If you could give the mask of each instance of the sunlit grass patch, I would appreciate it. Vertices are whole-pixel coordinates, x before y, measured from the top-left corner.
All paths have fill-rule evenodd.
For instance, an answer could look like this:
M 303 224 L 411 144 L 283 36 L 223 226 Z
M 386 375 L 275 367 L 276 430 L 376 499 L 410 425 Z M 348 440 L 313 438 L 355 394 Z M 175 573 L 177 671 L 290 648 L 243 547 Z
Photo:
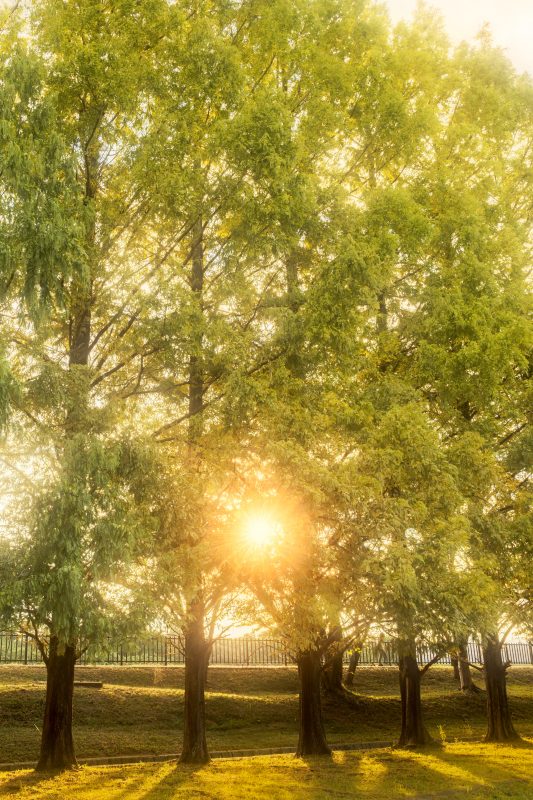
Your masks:
M 40 777 L 31 772 L 0 773 L 0 796 L 16 795 L 21 800 L 61 800 L 68 798 L 75 800 L 193 800 L 200 797 L 204 800 L 323 800 L 339 797 L 355 797 L 370 800 L 412 799 L 442 792 L 457 792 L 457 798 L 467 797 L 471 800 L 530 800 L 533 795 L 533 741 L 518 747 L 472 744 L 451 744 L 441 748 L 415 752 L 395 750 L 334 753 L 332 759 L 321 757 L 304 759 L 282 756 L 216 760 L 204 767 L 185 767 L 171 763 L 99 768 L 85 767 L 78 771 L 53 777 Z

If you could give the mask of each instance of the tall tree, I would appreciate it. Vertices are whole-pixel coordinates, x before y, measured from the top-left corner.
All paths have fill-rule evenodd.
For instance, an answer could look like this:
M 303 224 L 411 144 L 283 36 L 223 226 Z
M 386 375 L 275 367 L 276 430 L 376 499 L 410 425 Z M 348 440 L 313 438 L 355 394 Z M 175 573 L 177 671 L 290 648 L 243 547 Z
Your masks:
M 38 81 L 23 64 L 12 72 L 13 96 L 29 103 L 32 112 L 28 117 L 15 99 L 15 111 L 23 119 L 21 147 L 35 175 L 32 183 L 12 189 L 21 197 L 14 224 L 22 228 L 34 219 L 35 235 L 14 241 L 27 266 L 29 291 L 40 284 L 51 309 L 37 336 L 25 336 L 14 319 L 8 331 L 22 377 L 17 436 L 40 452 L 34 481 L 43 488 L 36 493 L 36 509 L 40 510 L 28 544 L 28 560 L 35 566 L 28 576 L 32 596 L 42 583 L 44 600 L 36 617 L 37 635 L 46 647 L 48 681 L 39 769 L 67 768 L 75 762 L 71 731 L 73 671 L 92 597 L 97 613 L 99 585 L 121 563 L 116 548 L 120 540 L 125 558 L 140 527 L 127 525 L 129 508 L 116 497 L 130 468 L 120 455 L 128 413 L 124 402 L 137 380 L 145 344 L 143 334 L 131 329 L 142 313 L 132 305 L 139 296 L 138 269 L 147 259 L 142 221 L 147 207 L 147 192 L 132 183 L 131 159 L 142 141 L 143 117 L 154 56 L 167 8 L 163 2 L 138 3 L 133 11 L 129 1 L 104 8 L 92 2 L 45 2 L 34 4 L 25 21 L 30 62 L 40 64 Z M 32 127 L 46 120 L 41 103 L 61 134 L 41 137 L 41 162 L 31 158 Z M 14 40 L 8 59 L 20 64 L 19 45 Z M 148 257 L 156 266 L 161 257 L 155 247 Z M 34 559 L 39 552 L 47 568 L 45 574 Z M 60 252 L 74 253 L 57 268 Z M 68 269 L 77 257 L 84 269 Z M 50 630 L 46 643 L 40 626 Z M 123 526 L 114 512 L 124 513 Z M 58 164 L 60 156 L 65 160 L 61 173 Z M 31 94 L 38 96 L 34 112 Z M 71 246 L 71 230 L 78 234 Z M 41 231 L 51 239 L 50 249 Z M 123 533 L 114 539 L 113 530 Z
M 530 496 L 531 440 L 529 412 L 531 333 L 527 320 L 530 311 L 527 287 L 530 254 L 531 218 L 529 202 L 530 182 L 532 90 L 530 80 L 516 75 L 508 61 L 484 38 L 476 49 L 460 48 L 454 59 L 456 90 L 447 122 L 438 141 L 434 176 L 426 183 L 424 203 L 429 203 L 433 224 L 432 266 L 418 292 L 418 308 L 405 319 L 404 334 L 413 342 L 412 361 L 414 379 L 427 398 L 430 412 L 442 429 L 447 448 L 458 471 L 472 532 L 469 556 L 493 582 L 493 618 L 483 630 L 489 724 L 488 739 L 503 740 L 514 736 L 505 691 L 506 665 L 502 663 L 499 630 L 513 624 L 525 610 L 529 580 L 520 568 L 530 554 L 531 541 L 527 507 Z
M 406 459 L 402 447 L 390 475 L 394 485 L 384 490 L 392 505 L 415 512 L 436 502 L 431 525 L 444 521 L 454 509 L 470 507 L 460 527 L 474 534 L 469 547 L 464 538 L 455 541 L 457 562 L 466 565 L 456 576 L 459 581 L 472 563 L 499 585 L 513 607 L 524 586 L 506 595 L 503 572 L 488 569 L 488 563 L 504 565 L 504 551 L 527 554 L 526 518 L 523 513 L 528 481 L 524 441 L 514 474 L 503 469 L 505 445 L 528 434 L 523 405 L 530 344 L 526 318 L 525 270 L 529 256 L 530 219 L 527 200 L 529 171 L 521 168 L 530 158 L 531 89 L 527 79 L 515 76 L 508 62 L 483 39 L 475 49 L 461 48 L 451 57 L 434 24 L 423 14 L 412 28 L 399 27 L 389 48 L 380 53 L 377 86 L 382 87 L 367 110 L 364 93 L 354 117 L 352 134 L 360 152 L 360 172 L 352 171 L 347 180 L 361 200 L 360 250 L 375 269 L 375 281 L 366 288 L 349 282 L 353 274 L 351 261 L 337 261 L 344 285 L 350 287 L 358 303 L 373 302 L 374 313 L 367 316 L 367 327 L 351 325 L 364 345 L 347 399 L 364 421 L 355 437 L 359 455 L 386 419 L 403 418 L 405 431 L 429 436 L 433 443 L 419 458 L 421 466 L 431 450 L 449 477 L 439 483 L 438 495 L 417 495 L 423 485 L 419 479 L 401 487 Z M 441 598 L 452 598 L 457 621 L 476 609 L 463 593 L 464 610 L 457 606 L 459 593 L 450 585 Z M 423 526 L 406 521 L 399 537 L 425 536 Z M 512 515 L 519 511 L 517 524 L 501 522 L 499 506 Z M 371 475 L 380 482 L 379 458 L 376 451 Z M 442 555 L 454 537 L 443 531 Z M 387 461 L 388 441 L 378 447 Z M 440 517 L 447 497 L 452 501 L 444 517 Z M 399 570 L 397 588 L 401 595 L 403 576 Z M 449 552 L 450 568 L 453 575 L 454 554 Z M 514 501 L 497 502 L 507 493 Z M 420 554 L 431 551 L 428 539 Z M 500 534 L 487 535 L 494 524 Z M 483 615 L 474 617 L 480 625 L 484 623 Z M 505 670 L 499 670 L 500 688 Z M 499 612 L 492 624 L 498 628 Z M 416 74 L 408 74 L 418 62 Z M 395 60 L 404 52 L 401 65 Z
M 297 370 L 297 316 L 302 282 L 313 239 L 306 236 L 306 229 L 315 227 L 321 209 L 314 160 L 336 145 L 333 140 L 339 114 L 331 98 L 346 79 L 344 60 L 347 48 L 330 53 L 333 41 L 342 41 L 341 34 L 358 30 L 340 3 L 333 9 L 292 2 L 243 4 L 233 9 L 219 7 L 209 16 L 190 11 L 168 45 L 174 64 L 152 118 L 153 151 L 147 151 L 146 169 L 160 184 L 160 226 L 181 240 L 167 264 L 159 336 L 165 343 L 165 351 L 151 361 L 155 379 L 153 389 L 165 397 L 169 418 L 154 435 L 201 479 L 195 482 L 207 508 L 212 494 L 228 491 L 250 439 L 249 425 L 259 412 L 261 396 L 273 396 L 272 368 L 278 387 L 288 370 Z M 203 674 L 193 653 L 206 653 L 204 610 L 212 562 L 198 556 L 196 590 L 190 589 L 186 660 L 195 674 Z M 207 756 L 204 735 L 186 728 L 182 760 L 206 760 Z M 186 721 L 203 719 L 202 691 L 197 680 L 186 684 Z M 208 549 L 210 524 L 196 525 L 192 519 L 187 548 L 201 553 Z M 208 477 L 214 453 L 230 469 L 217 490 Z

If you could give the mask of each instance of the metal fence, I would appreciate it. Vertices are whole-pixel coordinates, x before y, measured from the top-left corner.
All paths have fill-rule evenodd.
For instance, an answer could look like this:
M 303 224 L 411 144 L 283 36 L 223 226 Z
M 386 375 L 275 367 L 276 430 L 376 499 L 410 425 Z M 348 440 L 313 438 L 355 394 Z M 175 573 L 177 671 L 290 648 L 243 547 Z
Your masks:
M 123 644 L 102 643 L 85 651 L 80 660 L 81 664 L 108 664 L 112 665 L 147 664 L 171 665 L 184 663 L 183 638 L 175 635 L 158 635 Z M 293 659 L 281 640 L 251 637 L 222 638 L 214 643 L 210 660 L 210 664 L 232 666 L 286 666 L 293 663 Z M 42 657 L 33 639 L 28 635 L 9 632 L 0 632 L 0 663 L 13 664 L 37 664 L 42 662 Z M 360 651 L 359 664 L 368 665 L 379 663 L 389 665 L 398 664 L 398 656 L 392 642 L 385 642 L 382 649 L 377 647 L 375 642 L 369 640 Z M 503 658 L 516 665 L 533 665 L 533 644 L 524 642 L 514 642 L 503 645 Z M 435 657 L 436 651 L 430 647 L 419 647 L 417 653 L 419 663 L 426 664 Z M 468 658 L 473 663 L 482 663 L 481 646 L 471 642 L 468 646 Z M 450 654 L 444 654 L 436 663 L 451 664 Z M 344 655 L 345 663 L 349 662 L 351 654 L 348 650 Z

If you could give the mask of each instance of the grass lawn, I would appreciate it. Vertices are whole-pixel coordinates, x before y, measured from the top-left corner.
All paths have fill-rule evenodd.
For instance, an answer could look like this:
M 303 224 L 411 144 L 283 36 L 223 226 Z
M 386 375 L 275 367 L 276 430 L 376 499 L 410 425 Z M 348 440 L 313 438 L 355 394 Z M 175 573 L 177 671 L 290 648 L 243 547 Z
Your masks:
M 99 768 L 85 767 L 78 771 L 44 779 L 32 772 L 0 773 L 0 796 L 15 796 L 23 800 L 62 800 L 66 798 L 78 800 L 224 800 L 318 800 L 322 798 L 360 798 L 364 800 L 390 800 L 396 798 L 467 798 L 475 800 L 530 800 L 533 796 L 533 741 L 517 747 L 456 743 L 426 752 L 412 752 L 388 750 L 362 753 L 338 752 L 330 759 L 326 757 L 299 759 L 289 756 L 277 756 L 220 760 L 200 768 L 178 766 L 174 763 Z
M 79 688 L 75 689 L 75 743 L 78 757 L 178 753 L 181 739 L 183 684 L 183 669 L 175 667 L 79 667 L 77 679 L 104 680 L 102 690 Z M 296 672 L 290 669 L 245 669 L 212 668 L 209 673 L 209 690 L 207 698 L 208 742 L 211 750 L 226 750 L 296 745 L 297 736 L 298 699 Z M 397 668 L 364 667 L 357 670 L 354 689 L 358 695 L 353 705 L 328 701 L 324 704 L 325 727 L 330 743 L 376 740 L 394 741 L 399 733 L 400 719 Z M 0 666 L 0 763 L 35 760 L 38 750 L 45 688 L 43 667 Z M 423 699 L 427 725 L 435 739 L 449 742 L 470 737 L 482 738 L 486 728 L 484 696 L 464 696 L 457 690 L 450 667 L 434 667 L 427 673 L 423 685 Z M 509 692 L 513 716 L 520 734 L 533 737 L 533 668 L 513 667 L 509 674 Z

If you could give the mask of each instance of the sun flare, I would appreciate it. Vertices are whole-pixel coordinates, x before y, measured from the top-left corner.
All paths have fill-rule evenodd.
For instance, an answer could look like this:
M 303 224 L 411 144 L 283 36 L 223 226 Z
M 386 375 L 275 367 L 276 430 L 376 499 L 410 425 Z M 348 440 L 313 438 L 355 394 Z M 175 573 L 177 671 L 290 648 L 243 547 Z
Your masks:
M 271 543 L 276 533 L 276 526 L 273 520 L 263 515 L 258 514 L 247 517 L 244 530 L 246 539 L 249 544 L 259 548 L 264 547 Z

